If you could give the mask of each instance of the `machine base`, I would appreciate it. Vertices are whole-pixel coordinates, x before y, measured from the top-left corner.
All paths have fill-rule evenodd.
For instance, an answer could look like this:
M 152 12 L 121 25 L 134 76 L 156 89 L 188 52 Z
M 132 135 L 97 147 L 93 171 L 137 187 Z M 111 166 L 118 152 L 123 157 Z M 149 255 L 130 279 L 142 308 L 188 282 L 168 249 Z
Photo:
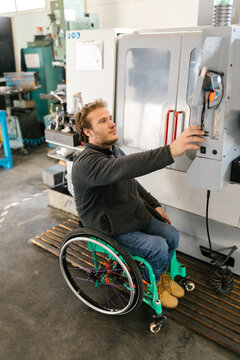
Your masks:
M 202 255 L 211 259 L 216 260 L 220 258 L 224 259 L 222 260 L 224 261 L 227 257 L 227 255 L 226 255 L 214 250 L 210 250 L 210 249 L 201 245 L 199 247 Z M 229 258 L 224 265 L 225 265 L 229 266 L 234 267 L 235 261 L 236 260 L 232 257 L 229 257 Z

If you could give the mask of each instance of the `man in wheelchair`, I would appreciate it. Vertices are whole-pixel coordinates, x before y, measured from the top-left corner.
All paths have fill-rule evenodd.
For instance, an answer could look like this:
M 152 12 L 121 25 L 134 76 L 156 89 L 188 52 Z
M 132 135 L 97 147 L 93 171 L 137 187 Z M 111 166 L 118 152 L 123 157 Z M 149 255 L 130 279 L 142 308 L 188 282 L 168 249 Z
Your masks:
M 165 273 L 179 242 L 179 231 L 171 225 L 170 220 L 158 201 L 137 182 L 135 178 L 163 168 L 173 163 L 175 158 L 190 149 L 199 149 L 200 147 L 197 143 L 204 141 L 203 137 L 204 133 L 199 126 L 191 126 L 184 131 L 169 145 L 151 150 L 125 156 L 122 150 L 115 145 L 118 139 L 115 125 L 104 101 L 101 99 L 85 105 L 81 111 L 75 113 L 76 127 L 81 139 L 85 144 L 85 148 L 74 160 L 72 171 L 72 178 L 75 200 L 81 226 L 98 230 L 113 237 L 133 255 L 140 256 L 146 259 L 151 265 L 156 279 L 158 292 L 162 307 L 173 308 L 178 305 L 178 298 L 184 296 L 184 290 Z M 143 273 L 143 281 L 146 285 L 149 281 L 149 275 L 146 267 Z

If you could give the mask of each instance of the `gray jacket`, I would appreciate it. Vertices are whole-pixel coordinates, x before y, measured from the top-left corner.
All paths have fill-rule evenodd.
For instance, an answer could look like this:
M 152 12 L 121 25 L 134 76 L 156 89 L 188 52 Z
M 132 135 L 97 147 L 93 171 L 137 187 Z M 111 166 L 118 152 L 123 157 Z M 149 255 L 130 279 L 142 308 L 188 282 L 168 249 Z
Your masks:
M 139 184 L 134 178 L 147 174 L 165 167 L 174 161 L 171 155 L 169 145 L 159 148 L 126 156 L 116 145 L 113 145 L 113 150 L 104 149 L 87 143 L 84 150 L 75 158 L 72 170 L 72 180 L 73 184 L 75 201 L 81 225 L 84 227 L 92 228 L 113 236 L 120 234 L 143 229 L 149 222 L 151 215 L 150 211 L 160 205 L 158 201 Z

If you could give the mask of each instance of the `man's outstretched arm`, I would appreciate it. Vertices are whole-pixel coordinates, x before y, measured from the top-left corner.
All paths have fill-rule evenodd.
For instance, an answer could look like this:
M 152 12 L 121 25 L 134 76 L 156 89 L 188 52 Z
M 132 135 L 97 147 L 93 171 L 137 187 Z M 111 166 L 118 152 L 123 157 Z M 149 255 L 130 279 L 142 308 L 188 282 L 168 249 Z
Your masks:
M 200 149 L 200 145 L 196 144 L 196 142 L 200 142 L 200 143 L 204 142 L 204 138 L 201 136 L 205 136 L 205 132 L 201 130 L 201 126 L 190 126 L 178 136 L 176 140 L 174 140 L 170 146 L 170 150 L 172 157 L 173 158 L 174 158 L 181 155 L 186 151 L 190 149 L 194 149 L 196 150 Z

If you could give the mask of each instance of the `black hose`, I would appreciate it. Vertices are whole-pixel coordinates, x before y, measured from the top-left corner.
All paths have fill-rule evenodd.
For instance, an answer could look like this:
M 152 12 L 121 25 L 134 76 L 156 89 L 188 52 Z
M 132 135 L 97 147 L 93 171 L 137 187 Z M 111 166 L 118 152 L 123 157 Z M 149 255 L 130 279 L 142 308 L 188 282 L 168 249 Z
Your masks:
M 219 254 L 219 256 L 214 253 L 214 259 L 210 263 L 216 268 L 210 278 L 210 284 L 216 294 L 221 295 L 226 295 L 230 294 L 233 289 L 234 283 L 231 270 L 225 264 L 232 254 L 237 248 L 237 246 L 233 246 L 227 256 Z M 207 190 L 206 216 L 206 223 L 207 233 L 210 251 L 212 252 L 212 246 L 210 236 L 208 220 L 208 213 L 210 194 L 210 190 Z
M 216 294 L 221 295 L 228 295 L 232 292 L 234 284 L 232 283 L 234 283 L 231 270 L 227 267 L 223 268 L 219 266 L 210 277 L 210 284 Z
M 212 247 L 211 242 L 209 230 L 208 215 L 209 204 L 210 194 L 210 190 L 207 190 L 207 197 L 206 212 L 206 226 L 208 239 L 209 245 L 210 250 L 212 251 Z

